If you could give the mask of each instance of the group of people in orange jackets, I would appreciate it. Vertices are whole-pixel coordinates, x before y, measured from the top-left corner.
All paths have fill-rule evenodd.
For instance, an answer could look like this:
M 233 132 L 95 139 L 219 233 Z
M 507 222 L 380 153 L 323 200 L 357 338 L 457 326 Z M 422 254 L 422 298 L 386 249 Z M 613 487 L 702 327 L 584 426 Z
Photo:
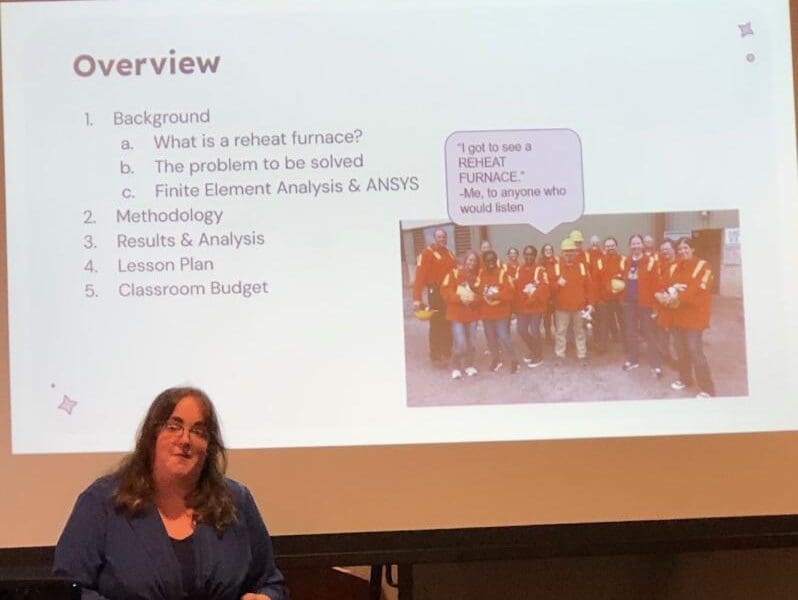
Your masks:
M 555 357 L 564 359 L 571 339 L 581 364 L 587 364 L 587 328 L 593 329 L 593 349 L 598 353 L 606 352 L 611 341 L 623 342 L 625 357 L 622 368 L 625 372 L 639 367 L 643 340 L 647 363 L 654 377 L 663 377 L 662 360 L 671 361 L 671 345 L 675 347 L 678 378 L 670 384 L 675 391 L 692 387 L 700 398 L 715 396 L 715 387 L 703 347 L 703 333 L 709 326 L 713 276 L 709 263 L 697 257 L 692 239 L 663 239 L 657 248 L 652 236 L 632 235 L 628 241 L 628 254 L 621 254 L 618 241 L 611 236 L 602 241 L 593 235 L 590 248 L 584 248 L 582 232 L 575 230 L 561 242 L 559 257 L 551 244 L 545 244 L 539 253 L 534 245 L 509 249 L 503 262 L 488 241 L 483 242 L 479 252 L 467 251 L 458 262 L 447 246 L 447 233 L 441 228 L 434 233 L 434 242 L 419 254 L 413 293 L 414 309 L 421 310 L 423 294 L 426 289 L 430 318 L 430 359 L 437 365 L 451 364 L 451 377 L 455 380 L 477 375 L 474 352 L 478 323 L 482 323 L 491 357 L 490 370 L 496 372 L 508 364 L 511 373 L 519 373 L 522 361 L 531 369 L 543 363 L 542 330 L 549 339 L 553 332 Z M 513 346 L 510 329 L 512 314 L 525 351 L 520 361 Z

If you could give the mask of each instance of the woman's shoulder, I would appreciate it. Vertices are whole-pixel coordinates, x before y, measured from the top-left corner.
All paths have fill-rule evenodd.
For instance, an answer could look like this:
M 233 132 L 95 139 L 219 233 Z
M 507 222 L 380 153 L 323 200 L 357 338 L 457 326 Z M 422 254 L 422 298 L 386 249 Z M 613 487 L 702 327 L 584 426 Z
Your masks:
M 99 498 L 109 498 L 113 496 L 117 489 L 118 485 L 118 478 L 112 475 L 106 475 L 98 478 L 85 489 L 82 493 L 82 495 L 93 496 Z
M 239 506 L 243 504 L 251 499 L 251 493 L 246 485 L 230 478 L 225 477 L 225 483 L 232 497 L 235 504 Z
M 76 505 L 81 508 L 81 510 L 99 513 L 106 511 L 108 508 L 113 506 L 114 497 L 118 484 L 117 480 L 112 476 L 104 476 L 97 479 L 93 482 L 79 494 Z
M 239 517 L 239 523 L 245 523 L 250 521 L 253 515 L 258 513 L 257 503 L 248 487 L 244 484 L 238 481 L 229 478 L 225 478 L 225 483 L 230 493 L 236 512 Z

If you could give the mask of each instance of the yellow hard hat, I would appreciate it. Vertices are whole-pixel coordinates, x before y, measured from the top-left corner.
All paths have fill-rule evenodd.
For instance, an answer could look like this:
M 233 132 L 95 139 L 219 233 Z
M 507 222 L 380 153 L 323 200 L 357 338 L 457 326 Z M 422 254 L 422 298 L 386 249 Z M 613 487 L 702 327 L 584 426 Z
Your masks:
M 569 250 L 576 250 L 577 248 L 576 249 L 575 241 L 570 237 L 564 239 L 561 243 L 561 249 L 562 251 Z
M 435 313 L 439 311 L 432 309 L 421 308 L 415 311 L 415 315 L 419 320 L 426 321 L 430 320 Z
M 612 292 L 617 293 L 624 291 L 625 287 L 625 282 L 623 279 L 615 277 L 616 278 L 612 278 L 610 283 Z
M 569 238 L 575 242 L 583 242 L 584 238 L 582 232 L 579 230 L 574 230 L 569 234 Z

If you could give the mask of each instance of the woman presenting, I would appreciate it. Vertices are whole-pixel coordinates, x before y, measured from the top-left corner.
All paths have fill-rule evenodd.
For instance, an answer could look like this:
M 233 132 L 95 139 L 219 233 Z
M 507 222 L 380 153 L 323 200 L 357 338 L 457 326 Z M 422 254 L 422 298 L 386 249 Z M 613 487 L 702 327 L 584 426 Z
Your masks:
M 248 488 L 225 477 L 226 455 L 214 407 L 205 393 L 195 388 L 168 388 L 153 401 L 142 424 L 135 447 L 112 475 L 98 479 L 80 495 L 55 550 L 54 574 L 80 582 L 84 599 L 126 600 L 133 597 L 150 600 L 279 600 L 288 598 L 282 575 L 275 565 L 270 537 Z

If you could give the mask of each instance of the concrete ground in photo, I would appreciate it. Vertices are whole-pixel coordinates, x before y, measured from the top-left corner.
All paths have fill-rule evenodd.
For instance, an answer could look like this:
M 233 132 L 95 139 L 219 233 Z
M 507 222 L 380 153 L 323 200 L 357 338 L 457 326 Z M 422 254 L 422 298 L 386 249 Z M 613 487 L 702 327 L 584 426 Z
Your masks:
M 696 395 L 698 389 L 691 387 L 681 391 L 673 391 L 669 385 L 678 378 L 675 368 L 663 362 L 663 377 L 658 379 L 651 372 L 645 357 L 645 344 L 641 342 L 640 367 L 626 373 L 621 369 L 624 359 L 622 343 L 611 344 L 607 353 L 597 355 L 588 339 L 588 357 L 584 365 L 576 359 L 574 348 L 570 346 L 565 360 L 554 357 L 553 344 L 544 342 L 544 364 L 532 369 L 521 363 L 521 371 L 513 376 L 507 363 L 497 374 L 489 370 L 491 358 L 486 352 L 485 336 L 480 324 L 477 333 L 476 367 L 479 371 L 478 375 L 457 380 L 451 380 L 451 366 L 435 367 L 429 362 L 428 337 L 428 323 L 415 319 L 411 310 L 405 312 L 405 343 L 408 407 L 428 406 L 603 401 L 688 398 Z M 748 385 L 743 304 L 741 299 L 715 296 L 712 300 L 711 328 L 704 332 L 704 348 L 715 384 L 718 397 L 748 396 Z M 512 321 L 512 343 L 519 359 L 523 356 L 524 346 Z

